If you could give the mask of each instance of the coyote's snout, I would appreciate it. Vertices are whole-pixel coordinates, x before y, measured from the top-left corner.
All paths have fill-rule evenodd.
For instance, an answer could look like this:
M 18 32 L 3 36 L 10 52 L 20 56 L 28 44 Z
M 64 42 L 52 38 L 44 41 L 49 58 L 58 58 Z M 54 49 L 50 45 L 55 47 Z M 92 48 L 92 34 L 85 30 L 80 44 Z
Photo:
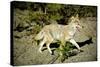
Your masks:
M 81 30 L 79 29 L 83 27 L 79 25 L 80 21 L 78 15 L 74 16 L 76 17 L 72 16 L 69 20 L 69 24 L 67 25 L 53 24 L 48 25 L 44 26 L 42 30 L 39 32 L 35 38 L 36 40 L 40 40 L 40 45 L 39 43 L 40 49 L 39 47 L 39 52 L 43 52 L 41 50 L 44 44 L 46 44 L 47 47 L 50 53 L 52 54 L 52 52 L 49 46 L 50 46 L 51 43 L 59 41 L 61 42 L 60 47 L 61 50 L 63 45 L 64 46 L 66 41 L 72 42 L 71 43 L 75 46 L 76 46 L 79 51 L 80 49 L 80 47 L 79 46 L 73 38 L 75 34 L 76 30 Z

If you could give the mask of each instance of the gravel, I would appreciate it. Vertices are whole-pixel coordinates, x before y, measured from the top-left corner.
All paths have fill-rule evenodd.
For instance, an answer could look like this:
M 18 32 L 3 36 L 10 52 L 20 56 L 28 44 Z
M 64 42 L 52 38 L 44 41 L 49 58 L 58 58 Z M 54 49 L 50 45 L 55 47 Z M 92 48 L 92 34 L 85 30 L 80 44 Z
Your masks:
M 23 37 L 19 38 L 14 38 L 14 42 L 13 46 L 14 45 L 13 49 L 14 57 L 13 56 L 14 60 L 14 65 L 33 65 L 48 64 L 55 64 L 59 63 L 59 59 L 57 50 L 55 49 L 57 48 L 52 48 L 53 51 L 54 49 L 54 55 L 51 55 L 45 47 L 45 45 L 43 49 L 44 49 L 42 54 L 38 52 L 38 50 L 39 46 L 35 44 L 37 43 L 34 41 L 33 41 L 32 37 L 33 37 L 32 35 L 28 36 L 24 36 L 23 34 Z M 74 38 L 77 42 L 83 42 L 87 40 L 91 37 L 92 37 L 92 41 L 93 43 L 84 44 L 81 48 L 83 51 L 84 52 L 78 52 L 76 55 L 70 56 L 68 58 L 67 57 L 63 63 L 67 63 L 78 62 L 84 62 L 93 61 L 97 61 L 97 50 L 96 35 L 96 22 L 97 22 L 95 18 L 91 19 L 93 20 L 89 19 L 83 19 L 85 18 L 81 19 L 82 23 L 80 24 L 84 26 L 84 28 L 79 32 L 77 32 Z M 15 33 L 17 34 L 16 31 Z M 74 50 L 76 50 L 75 48 Z

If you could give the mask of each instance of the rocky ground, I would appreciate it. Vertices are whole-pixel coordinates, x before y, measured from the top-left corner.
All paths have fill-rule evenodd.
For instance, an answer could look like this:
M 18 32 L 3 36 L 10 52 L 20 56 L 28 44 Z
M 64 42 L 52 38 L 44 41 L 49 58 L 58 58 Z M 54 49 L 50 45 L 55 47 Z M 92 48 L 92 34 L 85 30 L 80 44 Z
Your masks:
M 29 64 L 35 65 L 40 64 L 38 65 L 43 64 L 55 64 L 59 63 L 58 53 L 55 47 L 54 48 L 50 48 L 54 51 L 54 55 L 50 55 L 50 54 L 46 48 L 45 47 L 44 45 L 44 49 L 42 54 L 38 52 L 38 49 L 39 47 L 34 40 L 34 36 L 36 35 L 31 35 L 25 36 L 23 32 L 18 32 L 14 31 L 14 35 L 20 35 L 24 36 L 19 38 L 18 37 L 14 37 L 14 42 L 13 46 L 14 44 L 13 50 L 14 58 L 13 56 L 14 60 L 14 65 L 31 65 Z M 81 32 L 77 32 L 74 38 L 78 43 L 83 51 L 84 52 L 78 52 L 75 48 L 73 51 L 77 53 L 74 55 L 71 54 L 70 56 L 63 61 L 63 63 L 78 62 L 96 61 L 97 59 L 97 49 L 96 34 L 96 22 L 97 22 L 96 18 L 92 18 L 88 17 L 90 18 L 85 18 L 81 19 L 81 25 L 82 25 L 85 27 L 79 31 Z

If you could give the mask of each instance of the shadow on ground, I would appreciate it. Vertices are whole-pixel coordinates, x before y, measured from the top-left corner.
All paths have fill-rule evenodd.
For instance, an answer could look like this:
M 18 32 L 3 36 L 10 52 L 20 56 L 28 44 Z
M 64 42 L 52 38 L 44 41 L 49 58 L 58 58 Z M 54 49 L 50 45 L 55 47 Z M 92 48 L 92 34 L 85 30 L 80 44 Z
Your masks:
M 45 44 L 42 50 L 43 52 L 42 54 L 38 52 L 39 47 L 33 39 L 34 36 L 32 35 L 28 35 L 30 36 L 23 35 L 23 32 L 16 32 L 14 30 L 14 34 L 15 33 L 18 35 L 18 34 L 22 34 L 23 37 L 19 36 L 21 37 L 14 37 L 13 50 L 13 57 L 14 65 L 28 65 L 32 64 L 30 65 L 45 64 L 55 64 L 59 63 L 59 59 L 57 58 L 59 58 L 57 50 L 58 47 L 59 49 L 59 44 L 55 43 L 51 44 L 50 47 L 52 50 L 53 54 L 51 55 L 45 47 Z M 66 56 L 69 56 L 65 58 L 63 62 L 63 63 L 78 62 L 94 61 L 98 60 L 97 59 L 97 51 L 96 36 L 96 29 L 95 31 L 96 25 L 96 21 L 85 19 L 82 19 L 83 23 L 81 24 L 84 25 L 84 30 L 86 31 L 78 32 L 77 31 L 77 36 L 76 34 L 75 39 L 83 51 L 84 52 L 79 52 L 76 48 L 75 46 L 70 47 L 73 49 L 73 50 L 66 52 Z M 87 36 L 91 36 L 90 38 Z M 86 21 L 88 22 L 85 22 Z M 35 42 L 32 42 L 33 41 Z

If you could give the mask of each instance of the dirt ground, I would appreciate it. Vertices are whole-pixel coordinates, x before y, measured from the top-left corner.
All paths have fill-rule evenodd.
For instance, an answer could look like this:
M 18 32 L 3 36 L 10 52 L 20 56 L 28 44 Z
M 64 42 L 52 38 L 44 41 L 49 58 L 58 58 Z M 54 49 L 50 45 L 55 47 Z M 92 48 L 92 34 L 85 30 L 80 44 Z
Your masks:
M 26 36 L 19 38 L 15 38 L 14 36 L 14 40 L 13 45 L 14 45 L 13 49 L 14 57 L 13 56 L 14 60 L 14 65 L 28 65 L 33 64 L 31 65 L 50 64 L 55 64 L 59 63 L 59 59 L 57 58 L 58 54 L 58 53 L 55 47 L 54 48 L 50 48 L 54 51 L 54 55 L 51 55 L 45 47 L 44 45 L 44 49 L 42 54 L 38 52 L 39 47 L 34 40 L 35 39 L 31 39 L 35 36 L 33 35 L 28 35 L 30 36 Z M 74 38 L 78 43 L 83 51 L 84 52 L 79 52 L 75 55 L 73 56 L 69 56 L 68 59 L 67 57 L 63 63 L 81 62 L 96 61 L 97 59 L 97 44 L 96 40 L 97 42 L 96 38 L 97 40 L 96 35 L 97 37 L 96 31 L 97 33 L 96 29 L 96 25 L 97 19 L 94 17 L 90 18 L 90 17 L 86 18 L 82 18 L 81 21 L 81 25 L 82 25 L 85 27 L 79 31 L 81 32 L 77 32 Z M 77 51 L 75 48 L 74 50 L 77 52 Z M 18 31 L 17 33 L 19 33 Z M 15 31 L 14 32 L 15 34 Z M 90 39 L 91 38 L 93 39 Z

